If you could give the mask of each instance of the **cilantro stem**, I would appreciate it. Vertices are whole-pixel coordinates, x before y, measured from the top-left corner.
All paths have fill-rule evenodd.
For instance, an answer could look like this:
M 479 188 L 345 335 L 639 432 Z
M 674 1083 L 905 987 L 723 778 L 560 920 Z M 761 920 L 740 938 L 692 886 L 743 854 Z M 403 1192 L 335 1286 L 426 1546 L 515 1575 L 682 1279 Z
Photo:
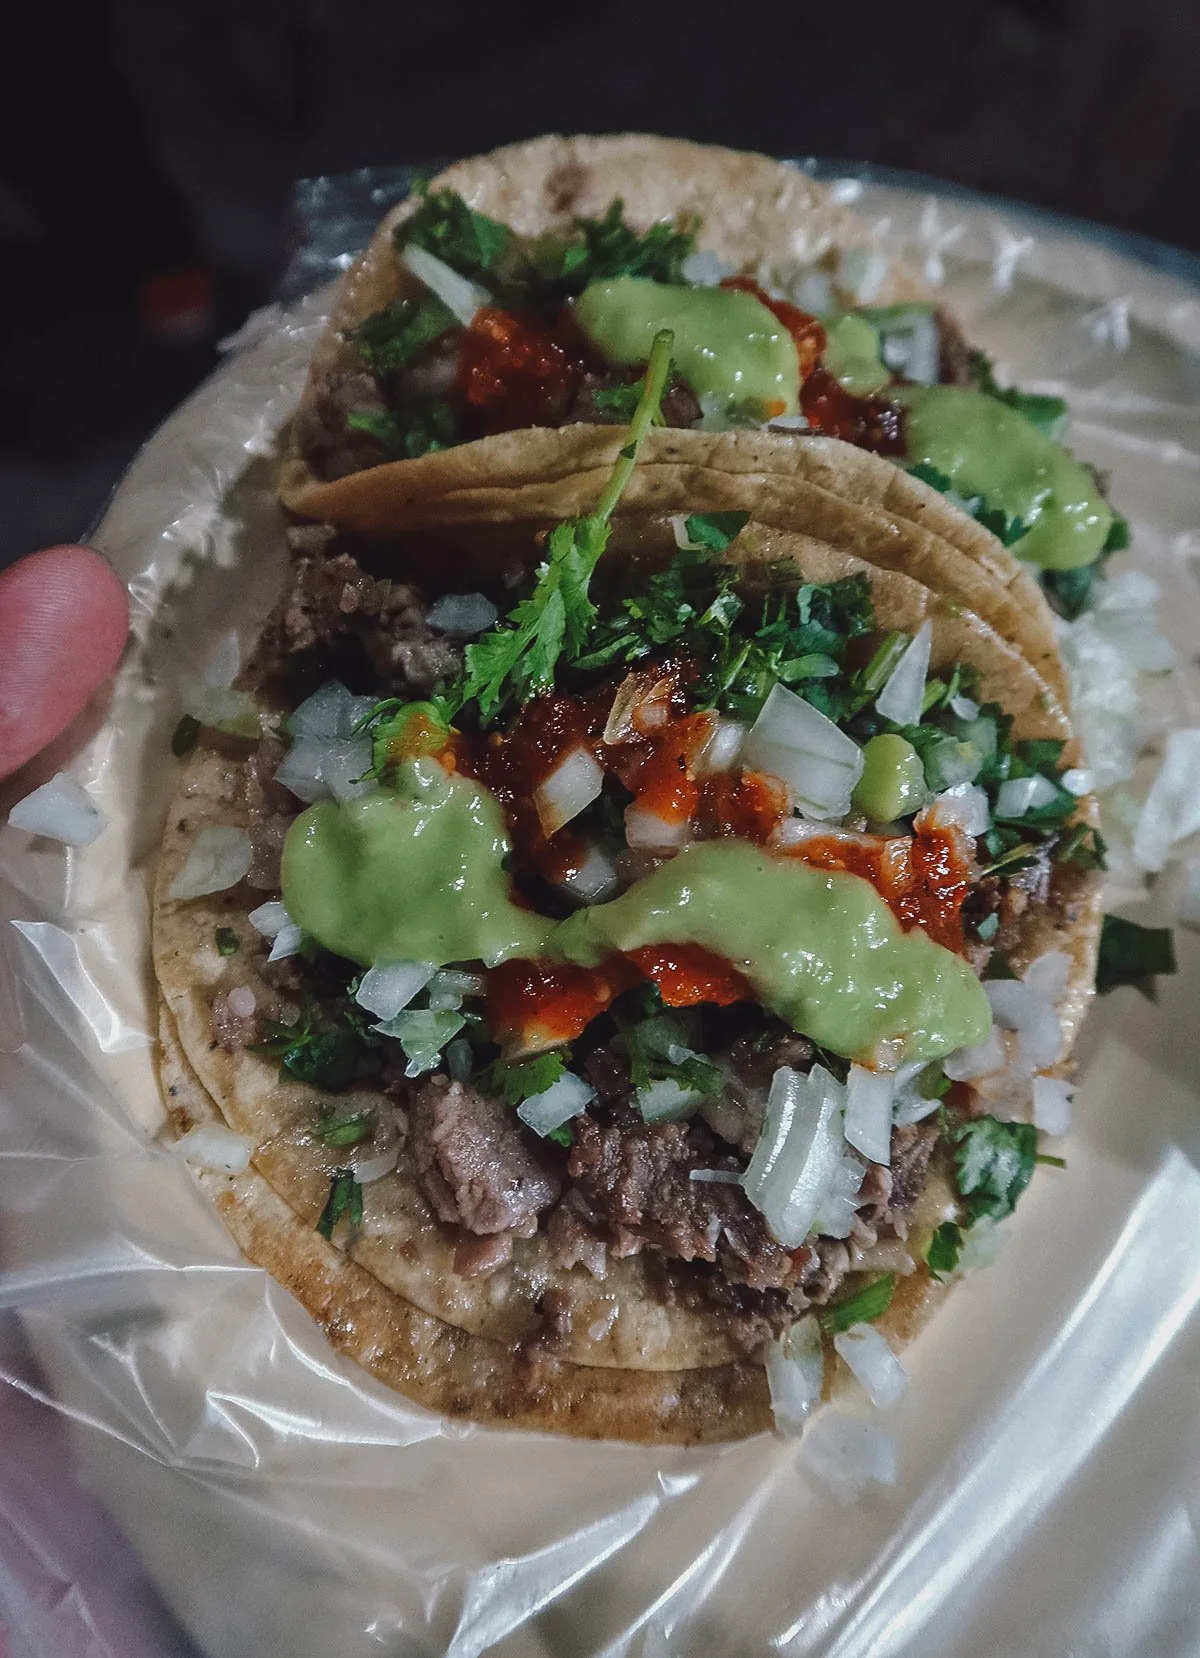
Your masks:
M 647 366 L 642 394 L 629 427 L 630 442 L 621 450 L 616 467 L 591 517 L 603 524 L 607 524 L 631 477 L 636 463 L 638 446 L 650 428 L 660 407 L 671 365 L 671 352 L 674 337 L 672 331 L 664 329 L 655 334 Z

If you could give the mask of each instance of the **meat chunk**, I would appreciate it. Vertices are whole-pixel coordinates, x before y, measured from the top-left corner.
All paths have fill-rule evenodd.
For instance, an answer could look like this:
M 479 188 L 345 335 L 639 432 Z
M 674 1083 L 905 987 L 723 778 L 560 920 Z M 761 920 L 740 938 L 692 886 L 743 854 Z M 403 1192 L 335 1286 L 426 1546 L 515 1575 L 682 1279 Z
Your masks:
M 551 1213 L 547 1222 L 547 1237 L 558 1265 L 566 1269 L 582 1264 L 596 1279 L 603 1279 L 607 1273 L 607 1244 L 596 1219 L 589 1211 L 578 1189 L 570 1188 L 563 1200 Z
M 482 1236 L 508 1231 L 530 1237 L 537 1228 L 537 1216 L 557 1200 L 562 1186 L 556 1174 L 527 1143 L 518 1122 L 502 1104 L 461 1083 L 436 1076 L 415 1092 L 409 1114 L 410 1135 L 418 1176 L 426 1196 L 440 1219 Z
M 391 459 L 384 447 L 369 432 L 348 426 L 347 418 L 352 412 L 380 417 L 386 415 L 386 403 L 373 375 L 357 372 L 325 380 L 313 401 L 297 418 L 295 432 L 298 448 L 318 478 L 328 482 Z
M 589 1209 L 608 1233 L 613 1256 L 633 1255 L 648 1247 L 685 1261 L 720 1261 L 728 1278 L 759 1288 L 782 1286 L 795 1275 L 791 1256 L 771 1237 L 762 1218 L 737 1184 L 693 1181 L 690 1171 L 699 1164 L 699 1155 L 681 1124 L 667 1124 L 602 1127 L 586 1115 L 578 1118 L 568 1170 Z
M 888 1203 L 890 1219 L 914 1206 L 926 1184 L 929 1164 L 938 1139 L 938 1130 L 932 1123 L 922 1123 L 898 1126 L 893 1129 L 891 1145 L 891 1182 Z

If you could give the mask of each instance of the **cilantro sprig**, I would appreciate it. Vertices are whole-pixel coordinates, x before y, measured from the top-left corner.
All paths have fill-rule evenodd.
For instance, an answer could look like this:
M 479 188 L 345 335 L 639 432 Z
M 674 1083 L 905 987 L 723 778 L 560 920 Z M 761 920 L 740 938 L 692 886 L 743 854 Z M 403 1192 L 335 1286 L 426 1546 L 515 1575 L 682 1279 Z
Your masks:
M 334 1231 L 342 1217 L 346 1216 L 353 1227 L 361 1225 L 364 1213 L 363 1200 L 363 1188 L 351 1168 L 337 1170 L 332 1179 L 329 1195 L 315 1228 L 321 1236 L 330 1242 Z
M 1010 1214 L 1030 1181 L 1037 1158 L 1037 1129 L 1032 1124 L 1002 1121 L 988 1115 L 958 1124 L 951 1131 L 957 1185 L 970 1222 L 985 1218 L 997 1220 Z
M 839 1297 L 817 1311 L 817 1319 L 823 1331 L 830 1336 L 845 1332 L 857 1324 L 873 1322 L 889 1308 L 894 1293 L 896 1278 L 894 1273 L 886 1273 L 860 1289 Z
M 281 1074 L 285 1080 L 299 1080 L 327 1092 L 342 1092 L 364 1077 L 375 1074 L 381 1067 L 381 1057 L 364 1033 L 349 1021 L 319 1024 L 311 1009 L 294 1026 L 268 1019 L 263 1021 L 263 1040 L 250 1046 L 251 1052 L 280 1061 Z
M 672 334 L 666 329 L 655 336 L 646 372 L 644 389 L 630 426 L 630 435 L 594 512 L 556 526 L 549 538 L 547 562 L 541 567 L 535 588 L 501 623 L 465 650 L 465 677 L 457 694 L 457 709 L 474 703 L 485 726 L 509 703 L 522 704 L 553 687 L 555 666 L 565 650 L 570 659 L 580 654 L 597 609 L 589 594 L 590 580 L 611 536 L 611 517 L 632 475 L 640 445 L 660 405 L 670 368 Z

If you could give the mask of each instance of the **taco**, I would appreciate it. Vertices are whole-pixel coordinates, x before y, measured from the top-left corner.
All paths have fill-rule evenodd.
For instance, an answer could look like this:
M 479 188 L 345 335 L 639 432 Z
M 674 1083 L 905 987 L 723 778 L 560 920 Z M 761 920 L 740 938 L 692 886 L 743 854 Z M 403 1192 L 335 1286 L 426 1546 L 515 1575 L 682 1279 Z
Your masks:
M 684 514 L 681 547 L 664 547 L 655 515 L 616 510 L 667 372 L 657 346 L 630 445 L 591 514 L 530 533 L 522 569 L 507 554 L 475 591 L 395 581 L 397 551 L 301 529 L 293 586 L 266 625 L 245 682 L 270 730 L 254 744 L 208 729 L 188 761 L 164 842 L 154 904 L 155 964 L 164 1004 L 164 1081 L 193 1136 L 242 1167 L 204 1176 L 241 1245 L 298 1294 L 339 1344 L 409 1396 L 455 1414 L 603 1436 L 665 1441 L 738 1436 L 811 1402 L 835 1373 L 834 1338 L 869 1322 L 903 1342 L 952 1274 L 964 1232 L 1010 1212 L 1038 1154 L 1029 1101 L 1061 1099 L 1067 1054 L 1095 975 L 1097 844 L 1070 723 L 1022 652 L 968 608 L 854 553 L 862 507 L 780 530 L 735 511 Z M 442 570 L 485 569 L 469 538 Z
M 866 472 L 842 444 L 887 458 L 929 487 L 891 487 L 888 511 L 920 521 L 935 515 L 942 534 L 1028 601 L 1035 581 L 1067 615 L 1086 604 L 1095 564 L 1127 535 L 1105 500 L 1101 481 L 1061 445 L 1067 410 L 1060 399 L 1001 388 L 984 353 L 971 349 L 955 322 L 849 212 L 795 166 L 759 156 L 635 134 L 606 138 L 543 138 L 456 164 L 392 211 L 342 285 L 301 401 L 280 494 L 294 513 L 379 535 L 403 526 L 470 522 L 483 499 L 511 517 L 530 513 L 529 490 L 610 465 L 606 427 L 627 424 L 654 331 L 671 327 L 677 339 L 672 378 L 646 459 L 718 466 L 730 432 L 755 441 L 729 465 L 776 475 L 827 473 L 879 504 L 885 469 Z M 965 513 L 937 511 L 931 492 L 948 493 Z

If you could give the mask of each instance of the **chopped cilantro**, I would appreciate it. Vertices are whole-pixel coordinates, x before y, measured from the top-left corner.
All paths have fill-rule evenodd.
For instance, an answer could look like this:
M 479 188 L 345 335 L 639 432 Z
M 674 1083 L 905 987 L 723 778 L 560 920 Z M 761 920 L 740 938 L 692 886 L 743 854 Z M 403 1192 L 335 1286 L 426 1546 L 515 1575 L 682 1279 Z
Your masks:
M 631 1084 L 639 1091 L 649 1088 L 656 1082 L 671 1081 L 686 1090 L 708 1097 L 718 1097 L 724 1089 L 724 1078 L 719 1068 L 709 1060 L 694 1052 L 680 1041 L 681 1030 L 672 1016 L 655 1013 L 640 1022 L 630 1019 L 617 1008 L 613 1015 L 629 1066 Z
M 659 222 L 640 233 L 625 223 L 623 202 L 617 198 L 600 218 L 575 220 L 576 241 L 567 246 L 562 260 L 562 276 L 569 281 L 568 292 L 580 292 L 589 282 L 623 276 L 635 276 L 675 285 L 683 282 L 682 263 L 695 248 L 695 221 L 678 226 Z
M 926 1256 L 926 1261 L 932 1276 L 940 1281 L 952 1274 L 957 1267 L 963 1241 L 962 1227 L 953 1222 L 945 1222 L 934 1231 Z
M 195 747 L 200 729 L 200 722 L 190 715 L 184 715 L 179 721 L 173 732 L 170 745 L 173 755 L 181 758 L 185 756 Z
M 310 1131 L 313 1137 L 330 1146 L 351 1146 L 371 1137 L 374 1130 L 374 1111 L 365 1110 L 340 1118 L 326 1111 Z
M 452 311 L 439 299 L 431 296 L 423 300 L 401 299 L 369 315 L 359 324 L 346 332 L 345 339 L 353 347 L 364 367 L 378 377 L 385 377 L 406 366 L 413 357 L 459 324 Z
M 1126 550 L 1131 544 L 1131 533 L 1128 521 L 1120 515 L 1114 515 L 1102 549 L 1102 555 L 1106 555 L 1114 552 Z
M 543 1093 L 562 1076 L 566 1068 L 566 1058 L 562 1050 L 553 1050 L 521 1060 L 509 1061 L 498 1059 L 490 1066 L 486 1075 L 486 1086 L 502 1095 L 508 1105 L 514 1107 L 527 1099 Z
M 1096 977 L 1096 988 L 1102 995 L 1120 986 L 1132 985 L 1142 989 L 1156 974 L 1171 974 L 1177 971 L 1172 931 L 1165 928 L 1148 928 L 1118 916 L 1106 915 L 1103 920 Z
M 611 515 L 633 472 L 637 448 L 659 406 L 669 370 L 672 336 L 666 330 L 656 336 L 646 374 L 646 386 L 631 428 L 631 443 L 624 449 L 595 511 L 579 519 L 558 524 L 550 534 L 548 562 L 541 568 L 533 593 L 518 604 L 506 619 L 465 650 L 466 673 L 458 705 L 475 702 L 486 725 L 508 701 L 523 703 L 552 687 L 555 667 L 564 649 L 569 659 L 578 656 L 597 610 L 588 592 L 592 573 L 609 540 Z
M 749 521 L 750 515 L 748 511 L 727 511 L 708 514 L 694 514 L 686 517 L 684 527 L 688 540 L 696 545 L 719 553 L 725 551 Z
M 404 432 L 402 452 L 404 458 L 411 459 L 455 445 L 458 441 L 458 423 L 453 407 L 447 400 L 433 398 L 407 407 L 404 412 Z
M 958 1189 L 972 1222 L 981 1218 L 999 1219 L 1011 1213 L 1032 1175 L 1037 1153 L 1037 1130 L 1032 1124 L 1001 1121 L 989 1115 L 960 1124 L 951 1130 Z
M 348 1023 L 317 1027 L 310 1012 L 294 1026 L 267 1019 L 263 1023 L 263 1040 L 251 1046 L 250 1051 L 280 1060 L 282 1073 L 327 1092 L 341 1092 L 380 1069 L 380 1057 L 361 1030 Z
M 573 1145 L 574 1139 L 573 1126 L 569 1123 L 565 1123 L 549 1131 L 545 1137 L 564 1147 L 568 1148 Z
M 886 1273 L 856 1292 L 838 1298 L 817 1311 L 816 1315 L 823 1331 L 831 1336 L 847 1331 L 855 1325 L 876 1320 L 887 1310 L 893 1297 L 895 1285 L 895 1273 Z
M 1073 826 L 1055 847 L 1054 856 L 1057 862 L 1071 865 L 1084 871 L 1104 870 L 1107 866 L 1106 860 L 1107 846 L 1099 830 L 1087 824 L 1080 823 Z
M 984 352 L 976 350 L 969 353 L 968 368 L 972 383 L 976 389 L 1008 405 L 1021 414 L 1040 431 L 1057 441 L 1063 433 L 1068 413 L 1067 405 L 1063 399 L 1053 396 L 1023 392 L 1016 388 L 1002 388 L 996 380 L 992 361 Z
M 1075 620 L 1092 606 L 1094 593 L 1094 583 L 1097 565 L 1091 564 L 1074 569 L 1060 570 L 1048 570 L 1041 573 L 1043 585 L 1054 609 L 1068 621 Z
M 1029 525 L 1021 519 L 1005 513 L 1002 509 L 990 505 L 982 495 L 964 496 L 956 489 L 951 479 L 937 468 L 921 463 L 908 469 L 910 473 L 951 499 L 978 522 L 993 533 L 1007 547 L 1011 547 L 1027 533 Z
M 361 1225 L 363 1218 L 363 1196 L 362 1187 L 352 1169 L 339 1169 L 333 1177 L 327 1202 L 316 1224 L 316 1230 L 327 1240 L 332 1240 L 333 1231 L 345 1214 L 353 1226 Z
M 613 418 L 618 423 L 626 424 L 633 418 L 644 387 L 644 381 L 638 380 L 633 382 L 620 384 L 605 388 L 599 388 L 593 395 L 595 405 L 598 411 Z
M 218 926 L 214 933 L 214 942 L 219 955 L 223 957 L 229 957 L 237 953 L 240 948 L 240 940 L 236 930 L 226 926 Z
M 444 189 L 432 193 L 422 189 L 420 202 L 413 214 L 396 228 L 395 241 L 398 251 L 411 244 L 424 249 L 467 277 L 483 279 L 495 269 L 509 248 L 514 234 L 507 225 L 474 210 L 454 191 Z

